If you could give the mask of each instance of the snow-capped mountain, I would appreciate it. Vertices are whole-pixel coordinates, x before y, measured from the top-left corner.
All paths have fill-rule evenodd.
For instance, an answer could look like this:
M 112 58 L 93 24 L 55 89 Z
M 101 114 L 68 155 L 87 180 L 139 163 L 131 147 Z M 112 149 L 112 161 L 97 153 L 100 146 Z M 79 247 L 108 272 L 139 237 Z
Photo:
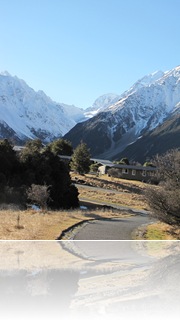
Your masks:
M 108 107 L 112 105 L 117 102 L 120 98 L 121 96 L 116 94 L 110 93 L 109 94 L 105 94 L 96 99 L 92 106 L 86 109 L 84 114 L 87 119 L 92 117 L 106 109 Z
M 47 142 L 64 135 L 79 122 L 85 121 L 115 102 L 118 101 L 119 96 L 114 94 L 107 94 L 99 98 L 94 102 L 93 106 L 84 110 L 73 105 L 69 105 L 52 101 L 44 92 L 40 90 L 36 92 L 26 84 L 24 80 L 12 76 L 6 71 L 0 73 L 0 138 L 8 138 L 16 142 L 20 143 L 28 139 L 40 138 L 42 141 Z
M 46 142 L 53 140 L 55 138 L 60 137 L 70 130 L 80 119 L 84 118 L 84 110 L 81 109 L 74 106 L 70 106 L 54 102 L 42 91 L 36 92 L 31 88 L 22 80 L 12 76 L 7 72 L 0 73 L 0 137 L 2 138 L 6 137 L 18 142 L 29 139 L 39 138 Z
M 54 139 L 62 136 L 71 141 L 74 147 L 82 140 L 87 143 L 93 156 L 109 159 L 114 159 L 122 153 L 127 147 L 133 145 L 137 140 L 139 145 L 141 138 L 145 135 L 149 135 L 151 141 L 151 134 L 158 126 L 173 118 L 175 122 L 170 121 L 176 129 L 176 140 L 179 134 L 179 121 L 180 113 L 180 66 L 166 72 L 158 71 L 144 77 L 136 82 L 131 88 L 120 95 L 110 93 L 102 96 L 96 99 L 92 107 L 85 110 L 76 107 L 52 101 L 43 91 L 36 92 L 31 88 L 22 80 L 11 76 L 8 72 L 0 73 L 0 138 L 8 138 L 19 144 L 28 139 L 40 138 L 44 142 L 48 142 Z M 166 125 L 168 131 L 172 126 Z M 180 145 L 180 135 L 179 140 Z
M 75 147 L 82 139 L 88 146 L 93 156 L 112 159 L 129 145 L 133 143 L 144 134 L 153 130 L 162 123 L 175 112 L 176 112 L 179 118 L 178 112 L 180 105 L 180 66 L 179 66 L 165 73 L 159 71 L 144 77 L 138 81 L 127 91 L 122 94 L 118 101 L 108 107 L 86 122 L 78 124 L 64 136 L 73 143 Z

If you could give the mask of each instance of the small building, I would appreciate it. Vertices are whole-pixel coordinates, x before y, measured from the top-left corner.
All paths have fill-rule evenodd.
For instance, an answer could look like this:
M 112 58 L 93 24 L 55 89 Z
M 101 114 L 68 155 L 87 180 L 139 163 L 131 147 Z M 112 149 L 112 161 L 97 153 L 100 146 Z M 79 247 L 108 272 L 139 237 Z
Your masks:
M 144 166 L 126 165 L 120 164 L 116 164 L 110 163 L 112 164 L 103 165 L 98 168 L 100 174 L 108 174 L 108 170 L 110 175 L 110 169 L 115 169 L 118 177 L 121 178 L 132 180 L 134 180 L 145 181 L 145 182 L 154 180 L 155 173 L 157 169 L 154 167 L 149 166 L 149 167 Z
M 116 171 L 117 177 L 132 180 L 145 181 L 143 182 L 155 181 L 155 177 L 156 167 L 146 166 L 140 166 L 121 164 L 115 164 L 112 162 L 108 160 L 92 158 L 90 159 L 93 163 L 97 163 L 100 165 L 98 169 L 98 171 L 99 175 L 108 174 L 108 170 L 113 169 L 117 170 Z M 70 162 L 72 157 L 71 156 L 59 155 L 60 159 L 67 163 L 69 163 Z

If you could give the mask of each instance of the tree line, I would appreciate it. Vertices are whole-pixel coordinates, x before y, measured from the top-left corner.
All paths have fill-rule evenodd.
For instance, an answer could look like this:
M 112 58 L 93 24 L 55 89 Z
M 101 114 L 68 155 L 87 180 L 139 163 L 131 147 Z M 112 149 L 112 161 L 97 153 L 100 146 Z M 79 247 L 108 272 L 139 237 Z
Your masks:
M 90 154 L 86 144 L 82 142 L 73 150 L 71 143 L 63 139 L 59 139 L 45 146 L 44 146 L 40 140 L 34 140 L 28 141 L 23 149 L 20 153 L 15 152 L 10 142 L 6 139 L 0 141 L 0 204 L 5 203 L 13 203 L 26 207 L 28 203 L 39 203 L 43 207 L 47 206 L 52 209 L 67 208 L 74 208 L 79 206 L 78 194 L 78 190 L 72 183 L 70 175 L 70 168 L 81 174 L 89 173 L 90 168 L 97 170 L 99 164 L 92 164 L 90 160 Z M 180 225 L 180 150 L 174 149 L 161 156 L 157 156 L 150 162 L 157 167 L 156 177 L 159 182 L 158 188 L 153 186 L 149 187 L 145 195 L 154 216 L 160 220 L 174 226 Z M 71 163 L 67 165 L 60 159 L 59 155 L 67 155 L 71 156 Z M 127 158 L 120 160 L 127 164 Z M 38 200 L 39 198 L 44 201 Z
M 0 203 L 11 203 L 19 205 L 23 208 L 27 207 L 27 204 L 31 202 L 37 202 L 32 198 L 33 186 L 39 186 L 38 193 L 42 192 L 43 188 L 48 193 L 47 202 L 47 206 L 52 209 L 67 208 L 74 208 L 79 206 L 78 195 L 78 190 L 72 183 L 68 166 L 58 157 L 57 146 L 58 143 L 54 143 L 44 146 L 40 140 L 36 140 L 28 141 L 21 152 L 15 152 L 11 143 L 6 139 L 0 141 Z M 66 153 L 66 151 L 71 152 L 71 147 L 68 142 L 61 141 L 60 146 L 63 148 L 63 152 Z

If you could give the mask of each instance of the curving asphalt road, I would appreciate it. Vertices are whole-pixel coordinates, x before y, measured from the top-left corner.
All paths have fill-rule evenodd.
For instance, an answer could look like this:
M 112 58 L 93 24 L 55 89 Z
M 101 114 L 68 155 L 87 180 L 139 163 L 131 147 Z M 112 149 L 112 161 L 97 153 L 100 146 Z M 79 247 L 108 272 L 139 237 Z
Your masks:
M 73 230 L 73 239 L 76 240 L 132 240 L 132 233 L 139 227 L 151 223 L 152 220 L 148 211 L 144 210 L 137 209 L 125 206 L 122 206 L 111 204 L 110 205 L 102 199 L 101 201 L 95 201 L 84 198 L 79 198 L 81 204 L 90 207 L 94 207 L 98 206 L 102 207 L 109 207 L 113 208 L 117 210 L 124 211 L 133 214 L 133 216 L 122 218 L 107 219 L 93 220 L 86 222 L 79 227 Z M 92 190 L 102 190 L 106 192 L 113 192 L 121 194 L 121 192 L 115 190 L 103 189 L 98 187 L 86 186 L 82 185 L 77 185 L 77 187 L 82 187 L 88 188 Z
M 87 222 L 84 223 L 81 227 L 77 229 L 77 231 L 74 235 L 73 239 L 76 240 L 132 240 L 132 234 L 135 229 L 142 225 L 147 224 L 151 222 L 151 220 L 149 216 L 139 216 L 135 215 L 137 216 L 133 216 L 125 218 L 119 218 L 113 219 L 95 220 Z

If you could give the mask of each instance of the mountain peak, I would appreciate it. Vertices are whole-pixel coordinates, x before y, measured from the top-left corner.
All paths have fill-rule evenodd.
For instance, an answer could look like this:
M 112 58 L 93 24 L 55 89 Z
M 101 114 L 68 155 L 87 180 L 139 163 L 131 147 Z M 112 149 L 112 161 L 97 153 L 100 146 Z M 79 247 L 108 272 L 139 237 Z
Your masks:
M 120 95 L 118 95 L 113 93 L 110 93 L 102 95 L 95 100 L 92 106 L 88 108 L 85 110 L 85 114 L 86 118 L 90 118 L 96 115 L 97 113 L 102 112 L 107 108 L 115 103 L 120 99 Z
M 4 70 L 5 71 L 0 72 L 0 75 L 5 76 L 11 76 L 11 75 L 8 71 Z
M 116 103 L 112 104 L 103 112 L 97 113 L 99 114 L 82 124 L 74 127 L 64 136 L 73 143 L 74 148 L 82 139 L 87 144 L 93 157 L 108 159 L 113 159 L 129 145 L 133 144 L 142 136 L 152 131 L 174 113 L 179 117 L 180 103 L 180 68 L 179 66 L 167 72 L 157 71 L 145 76 L 139 80 L 127 91 L 122 94 Z
M 109 93 L 107 94 L 101 95 L 101 96 L 97 98 L 93 104 L 93 106 L 91 107 L 98 109 L 105 108 L 116 102 L 120 97 L 119 95 L 113 93 Z
M 92 150 L 93 155 L 109 158 L 124 149 L 127 145 L 132 143 L 137 140 L 140 136 L 156 128 L 159 124 L 163 123 L 164 119 L 174 112 L 179 116 L 180 104 L 180 65 L 168 72 L 156 71 L 143 77 L 139 80 L 127 91 L 120 95 L 112 93 L 105 94 L 96 99 L 92 106 L 85 110 L 75 107 L 55 102 L 42 91 L 36 92 L 31 88 L 22 80 L 15 76 L 11 76 L 7 71 L 0 72 L 0 138 L 18 137 L 21 141 L 29 139 L 39 138 L 46 143 L 61 136 L 68 132 L 67 138 L 73 142 L 74 138 L 78 143 L 81 139 L 88 144 L 92 144 Z M 78 122 L 78 130 L 75 129 Z M 83 120 L 87 120 L 82 124 Z
M 28 86 L 24 80 L 22 80 L 15 76 L 11 76 L 7 71 L 0 73 L 0 138 L 8 138 L 17 141 L 23 141 L 29 139 L 39 138 L 44 142 L 48 142 L 63 135 L 73 127 L 77 122 L 74 116 L 78 117 L 78 112 L 82 119 L 82 117 L 80 108 L 76 108 L 76 114 L 74 115 L 75 111 L 75 107 L 64 105 L 62 106 L 55 102 L 42 91 L 37 92 Z M 69 115 L 66 111 L 67 109 L 73 109 L 73 113 L 69 110 Z
M 143 86 L 148 86 L 152 84 L 164 76 L 164 72 L 161 71 L 161 70 L 157 70 L 159 71 L 156 71 L 145 76 L 139 80 L 134 84 L 134 86 L 138 85 Z

